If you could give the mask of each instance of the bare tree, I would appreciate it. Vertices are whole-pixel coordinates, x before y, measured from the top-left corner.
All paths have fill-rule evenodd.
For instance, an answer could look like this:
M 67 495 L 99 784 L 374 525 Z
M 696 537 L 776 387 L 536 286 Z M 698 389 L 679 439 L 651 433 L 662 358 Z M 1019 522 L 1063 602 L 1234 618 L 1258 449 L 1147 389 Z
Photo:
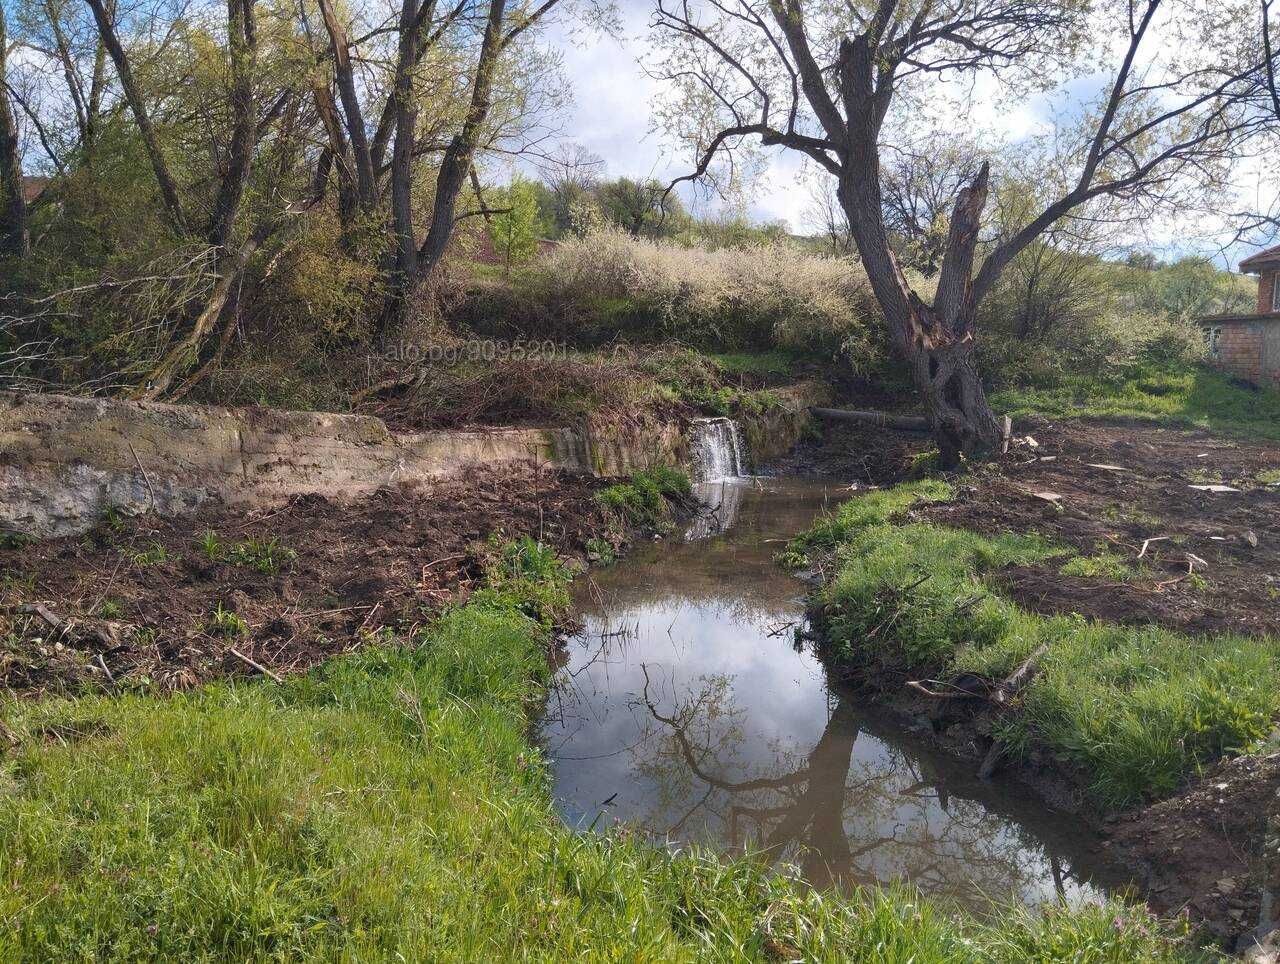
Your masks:
M 1222 178 L 1253 138 L 1277 122 L 1256 109 L 1268 62 L 1249 24 L 1226 22 L 1188 0 L 1116 0 L 1106 10 L 1059 0 L 889 0 L 836 5 L 804 0 L 657 0 L 653 25 L 667 52 L 661 69 L 690 103 L 676 130 L 696 148 L 696 167 L 685 179 L 698 178 L 748 143 L 799 151 L 832 175 L 866 273 L 895 345 L 921 395 L 945 464 L 995 451 L 1001 434 L 975 364 L 975 310 L 1013 259 L 1060 220 L 1102 196 L 1151 207 L 1177 197 L 1179 186 L 1197 178 Z M 886 221 L 882 139 L 893 108 L 921 111 L 944 82 L 985 76 L 1009 88 L 1040 85 L 1057 70 L 1068 69 L 1097 34 L 1090 53 L 1105 59 L 1103 94 L 1094 108 L 1079 120 L 1060 159 L 1061 191 L 1014 233 L 989 250 L 975 270 L 975 256 L 989 188 L 990 166 L 982 162 L 955 199 L 931 303 L 913 290 L 893 249 Z M 965 122 L 953 115 L 951 129 Z
M 823 173 L 809 181 L 808 190 L 810 201 L 804 214 L 810 223 L 817 226 L 831 253 L 836 256 L 845 256 L 854 253 L 854 245 L 846 216 L 836 195 L 834 183 L 830 177 Z
M 572 228 L 574 209 L 584 202 L 598 186 L 605 171 L 605 163 L 603 159 L 578 143 L 564 143 L 554 150 L 542 165 L 544 182 L 551 196 L 553 207 L 553 214 L 557 227 L 563 230 Z
M 918 144 L 890 147 L 882 170 L 883 212 L 891 246 L 905 265 L 931 278 L 939 270 L 945 251 L 950 213 L 961 190 L 974 179 L 981 164 L 975 150 L 962 140 L 935 132 Z
M 7 68 L 9 44 L 4 9 L 0 5 L 0 253 L 15 256 L 25 255 L 28 248 L 28 233 L 25 191 L 19 152 L 19 138 L 16 120 L 10 99 Z

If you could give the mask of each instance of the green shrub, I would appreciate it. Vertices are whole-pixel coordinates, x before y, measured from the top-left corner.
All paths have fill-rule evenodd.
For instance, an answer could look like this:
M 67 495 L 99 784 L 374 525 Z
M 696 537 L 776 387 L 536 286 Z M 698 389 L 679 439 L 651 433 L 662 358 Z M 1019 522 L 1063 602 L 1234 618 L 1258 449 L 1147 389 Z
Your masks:
M 596 499 L 613 522 L 628 527 L 658 527 L 670 517 L 672 503 L 688 499 L 692 491 L 691 483 L 685 474 L 669 467 L 659 466 L 634 473 L 626 482 L 616 483 L 598 492 Z

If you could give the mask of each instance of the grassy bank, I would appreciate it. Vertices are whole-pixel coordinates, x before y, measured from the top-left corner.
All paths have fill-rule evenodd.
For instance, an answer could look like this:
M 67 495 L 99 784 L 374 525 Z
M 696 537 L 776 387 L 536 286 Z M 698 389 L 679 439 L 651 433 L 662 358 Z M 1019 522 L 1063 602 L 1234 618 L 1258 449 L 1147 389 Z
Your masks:
M 1154 626 L 1119 626 L 1068 615 L 1046 616 L 1025 611 L 988 585 L 983 575 L 1008 565 L 1047 560 L 1087 573 L 1110 563 L 1106 558 L 1080 557 L 1033 534 L 985 535 L 899 517 L 916 502 L 946 500 L 951 489 L 943 482 L 928 480 L 854 498 L 791 545 L 788 554 L 794 564 L 819 551 L 834 551 L 834 574 L 820 596 L 830 652 L 837 662 L 947 680 L 966 672 L 1002 680 L 1043 644 L 1048 644 L 1039 674 L 1021 696 L 1020 712 L 1001 721 L 1000 733 L 1014 755 L 1039 746 L 1084 774 L 1094 799 L 1103 806 L 1118 807 L 1167 794 L 1207 762 L 1259 746 L 1280 710 L 1280 639 L 1229 636 L 1191 637 Z
M 546 553 L 525 543 L 504 554 L 487 589 L 410 641 L 388 639 L 283 683 L 223 683 L 174 697 L 122 696 L 8 705 L 5 714 L 11 745 L 0 766 L 0 951 L 5 959 L 568 959 L 860 959 L 882 961 L 1173 960 L 1182 947 L 1142 913 L 1120 907 L 1002 914 L 993 925 L 952 918 L 904 891 L 865 892 L 847 900 L 817 895 L 750 862 L 668 854 L 624 835 L 606 839 L 569 833 L 554 817 L 542 758 L 528 742 L 528 717 L 541 700 L 547 675 L 545 612 L 564 604 L 565 574 Z
M 1123 418 L 1195 428 L 1244 437 L 1280 440 L 1280 393 L 1266 389 L 1252 388 L 1224 374 L 1202 366 L 1166 365 L 1133 365 L 1108 374 L 1080 373 L 1063 377 L 1044 387 L 1009 388 L 993 393 L 992 402 L 997 410 L 1016 416 L 1033 414 L 1056 418 Z

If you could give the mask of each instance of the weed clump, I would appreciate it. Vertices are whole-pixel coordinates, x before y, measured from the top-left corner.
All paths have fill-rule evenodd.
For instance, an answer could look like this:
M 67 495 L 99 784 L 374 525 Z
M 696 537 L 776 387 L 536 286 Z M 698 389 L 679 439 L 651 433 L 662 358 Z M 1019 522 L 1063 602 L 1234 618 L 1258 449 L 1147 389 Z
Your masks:
M 240 637 L 246 635 L 248 631 L 248 625 L 242 617 L 233 611 L 224 609 L 222 605 L 218 604 L 208 621 L 206 628 L 210 634 L 231 638 Z
M 491 538 L 487 548 L 489 556 L 485 574 L 486 585 L 471 597 L 474 603 L 496 609 L 518 610 L 548 628 L 568 612 L 570 607 L 569 586 L 573 575 L 555 553 L 554 549 L 525 535 L 513 541 L 503 542 L 497 537 Z
M 660 466 L 634 473 L 626 482 L 616 483 L 600 491 L 596 497 L 611 522 L 622 527 L 659 529 L 670 519 L 673 504 L 685 503 L 691 496 L 692 486 L 687 476 L 675 469 Z
M 275 575 L 297 559 L 297 552 L 282 545 L 277 538 L 262 540 L 251 538 L 228 546 L 223 544 L 211 530 L 207 530 L 195 543 L 198 551 L 212 562 L 220 562 L 250 568 L 267 575 Z

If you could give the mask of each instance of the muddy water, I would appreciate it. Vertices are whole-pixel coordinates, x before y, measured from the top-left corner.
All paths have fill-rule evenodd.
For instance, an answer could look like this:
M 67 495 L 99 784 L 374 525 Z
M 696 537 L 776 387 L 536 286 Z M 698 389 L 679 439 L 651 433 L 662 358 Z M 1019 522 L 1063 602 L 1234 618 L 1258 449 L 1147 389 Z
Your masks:
M 1059 896 L 1073 902 L 1099 897 L 1116 880 L 1093 856 L 1094 842 L 1085 828 L 1005 784 L 978 782 L 971 766 L 959 766 L 927 748 L 921 736 L 889 723 L 850 695 L 830 686 L 813 654 L 793 645 L 793 631 L 803 618 L 803 586 L 772 564 L 773 554 L 843 492 L 811 483 L 751 479 L 714 487 L 720 510 L 687 540 L 657 543 L 582 581 L 577 590 L 585 624 L 564 646 L 560 682 L 539 730 L 541 742 L 553 763 L 555 798 L 567 823 L 585 830 L 624 822 L 672 844 L 700 844 L 796 865 L 817 886 L 910 880 L 929 894 L 982 910 L 994 896 L 1038 904 Z

